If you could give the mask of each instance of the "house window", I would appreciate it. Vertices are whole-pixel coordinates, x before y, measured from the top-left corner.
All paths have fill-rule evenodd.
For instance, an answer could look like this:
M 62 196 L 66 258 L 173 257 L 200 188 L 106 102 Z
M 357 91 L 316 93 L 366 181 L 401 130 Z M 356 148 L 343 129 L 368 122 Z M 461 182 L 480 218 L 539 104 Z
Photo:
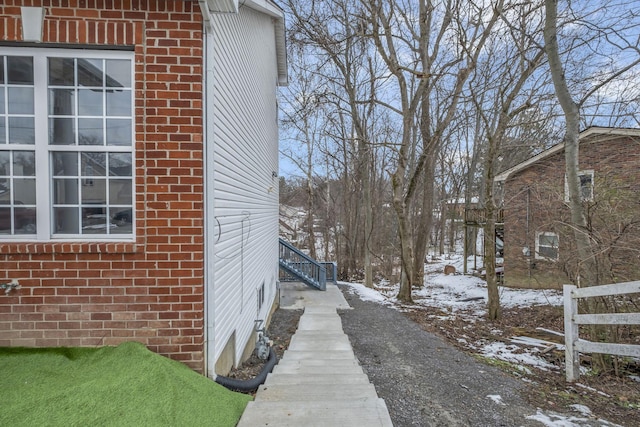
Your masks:
M 548 232 L 539 232 L 536 236 L 535 258 L 538 259 L 550 260 L 554 261 L 558 260 L 559 253 L 558 248 L 559 242 L 559 238 L 556 233 Z
M 0 48 L 0 238 L 24 238 L 40 240 L 90 238 L 133 238 L 133 233 L 133 77 L 133 54 L 125 52 L 101 52 L 24 48 Z
M 593 201 L 594 172 L 593 170 L 586 170 L 584 171 L 579 171 L 578 174 L 580 185 L 581 201 Z M 569 203 L 569 195 L 568 182 L 565 174 L 565 202 Z

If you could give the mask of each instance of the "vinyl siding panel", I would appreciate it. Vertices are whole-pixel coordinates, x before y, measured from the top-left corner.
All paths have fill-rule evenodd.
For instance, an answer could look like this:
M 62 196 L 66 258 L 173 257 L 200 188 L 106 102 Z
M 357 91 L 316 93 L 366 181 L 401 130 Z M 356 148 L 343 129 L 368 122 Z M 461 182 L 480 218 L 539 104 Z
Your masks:
M 208 231 L 215 234 L 208 264 L 214 267 L 213 283 L 208 285 L 214 301 L 210 314 L 213 318 L 214 342 L 210 347 L 216 361 L 231 337 L 235 335 L 235 359 L 237 364 L 253 330 L 255 319 L 265 319 L 275 296 L 278 262 L 278 179 L 271 174 L 278 171 L 278 143 L 276 107 L 276 93 L 277 71 L 274 27 L 271 18 L 243 6 L 238 14 L 213 15 L 213 42 L 208 51 L 213 57 L 212 87 L 210 104 L 213 110 L 208 113 L 208 119 L 213 121 L 208 141 L 213 147 L 213 161 L 214 183 L 209 183 L 209 197 L 213 195 L 213 228 Z M 257 290 L 265 283 L 265 301 L 258 312 Z

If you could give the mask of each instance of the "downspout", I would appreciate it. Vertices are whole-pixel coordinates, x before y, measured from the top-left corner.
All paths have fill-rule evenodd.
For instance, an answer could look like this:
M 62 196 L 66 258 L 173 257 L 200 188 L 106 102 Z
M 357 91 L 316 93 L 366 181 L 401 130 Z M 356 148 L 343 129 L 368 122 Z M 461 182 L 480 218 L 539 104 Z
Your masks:
M 210 377 L 215 376 L 214 367 L 209 365 L 210 344 L 209 340 L 213 340 L 215 327 L 214 323 L 215 317 L 213 313 L 212 293 L 209 289 L 213 279 L 213 269 L 207 265 L 209 259 L 213 259 L 209 255 L 213 253 L 213 249 L 208 238 L 209 232 L 209 213 L 213 218 L 213 213 L 209 207 L 209 195 L 211 191 L 208 176 L 213 170 L 208 161 L 209 151 L 208 136 L 213 135 L 211 121 L 208 117 L 207 110 L 209 101 L 208 90 L 208 83 L 212 81 L 213 71 L 209 65 L 208 42 L 211 32 L 211 17 L 206 0 L 198 0 L 201 11 L 203 22 L 203 50 L 203 75 L 202 79 L 203 101 L 202 106 L 203 133 L 202 137 L 203 151 L 203 174 L 204 178 L 203 189 L 204 243 L 204 273 L 203 288 L 204 309 L 203 318 L 204 322 L 203 343 L 204 373 Z

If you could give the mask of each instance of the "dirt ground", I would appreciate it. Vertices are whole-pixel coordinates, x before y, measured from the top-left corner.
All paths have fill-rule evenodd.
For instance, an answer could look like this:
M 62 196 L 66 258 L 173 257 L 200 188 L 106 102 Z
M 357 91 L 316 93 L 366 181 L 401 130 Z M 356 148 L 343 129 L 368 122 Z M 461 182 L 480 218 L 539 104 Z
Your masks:
M 558 370 L 548 371 L 532 368 L 531 374 L 524 373 L 506 363 L 498 362 L 499 366 L 511 374 L 534 381 L 535 385 L 530 386 L 525 397 L 532 405 L 551 410 L 558 410 L 572 404 L 581 404 L 589 407 L 595 416 L 623 425 L 640 425 L 640 382 L 629 379 L 629 375 L 640 376 L 640 363 L 631 363 L 620 365 L 620 373 L 626 374 L 618 377 L 612 372 L 606 373 L 581 375 L 576 385 L 569 384 L 565 381 L 564 362 L 564 351 L 550 350 L 542 355 L 547 362 L 557 366 Z M 562 307 L 536 306 L 527 308 L 503 309 L 501 320 L 493 322 L 466 322 L 459 319 L 439 319 L 444 314 L 435 308 L 425 308 L 404 313 L 424 329 L 444 337 L 448 342 L 464 351 L 469 351 L 468 347 L 458 339 L 464 337 L 465 342 L 502 341 L 509 344 L 508 337 L 527 336 L 563 344 L 563 338 L 540 330 L 540 328 L 561 332 L 564 328 Z M 589 357 L 582 357 L 582 366 L 590 368 Z M 637 344 L 640 336 L 635 335 L 627 338 Z M 589 338 L 585 332 L 581 337 Z
M 595 416 L 625 426 L 640 426 L 640 382 L 629 379 L 629 375 L 640 376 L 640 364 L 629 363 L 619 368 L 626 375 L 618 377 L 611 373 L 581 375 L 578 385 L 567 384 L 564 377 L 564 352 L 555 350 L 545 351 L 543 355 L 547 362 L 557 366 L 558 370 L 548 371 L 532 368 L 529 374 L 508 363 L 482 357 L 483 362 L 494 365 L 511 375 L 532 382 L 525 390 L 524 398 L 533 406 L 545 409 L 560 411 L 572 404 L 580 404 L 589 407 Z M 402 313 L 424 330 L 438 335 L 462 351 L 474 354 L 467 344 L 494 341 L 509 343 L 509 337 L 520 336 L 536 337 L 548 341 L 562 343 L 561 337 L 541 331 L 540 328 L 563 332 L 563 316 L 562 307 L 538 306 L 525 308 L 503 310 L 501 320 L 494 322 L 472 322 L 446 316 L 438 308 L 404 309 Z M 277 355 L 281 358 L 295 332 L 302 310 L 277 309 L 267 331 Z M 232 371 L 228 377 L 243 379 L 251 378 L 259 373 L 265 362 L 253 356 L 239 368 Z M 634 335 L 627 337 L 632 341 L 640 341 L 640 336 Z M 584 357 L 583 365 L 589 367 L 589 359 Z
M 270 340 L 279 360 L 281 359 L 290 342 L 292 335 L 296 332 L 298 323 L 304 310 L 295 310 L 278 308 L 274 313 L 267 329 L 266 333 Z M 231 370 L 227 377 L 244 380 L 252 378 L 260 372 L 265 362 L 257 357 L 255 353 L 239 367 Z

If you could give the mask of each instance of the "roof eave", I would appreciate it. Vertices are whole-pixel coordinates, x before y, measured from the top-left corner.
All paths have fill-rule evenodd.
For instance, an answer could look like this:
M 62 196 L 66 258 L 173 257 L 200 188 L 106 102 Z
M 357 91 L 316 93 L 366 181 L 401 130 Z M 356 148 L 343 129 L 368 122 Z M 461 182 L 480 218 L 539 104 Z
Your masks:
M 525 169 L 535 163 L 564 149 L 564 142 L 554 146 L 523 162 L 513 167 L 502 172 L 494 177 L 494 182 L 504 182 L 514 173 L 518 172 Z M 599 136 L 613 136 L 617 137 L 622 136 L 640 137 L 640 129 L 624 128 L 589 127 L 579 134 L 579 141 L 590 137 Z

